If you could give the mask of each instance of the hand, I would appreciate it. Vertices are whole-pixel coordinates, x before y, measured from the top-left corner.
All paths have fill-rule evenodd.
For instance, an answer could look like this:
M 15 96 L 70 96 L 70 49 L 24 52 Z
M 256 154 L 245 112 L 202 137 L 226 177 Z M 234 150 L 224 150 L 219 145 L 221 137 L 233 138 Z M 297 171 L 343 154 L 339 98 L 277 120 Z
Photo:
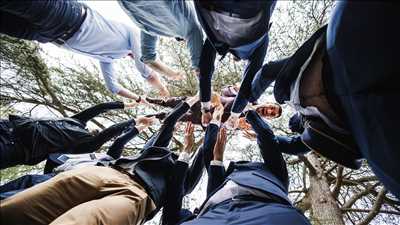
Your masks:
M 249 139 L 250 140 L 256 140 L 256 133 L 252 132 L 248 130 L 243 130 L 243 136 Z
M 218 106 L 214 108 L 214 111 L 212 115 L 212 119 L 216 121 L 219 121 L 220 123 L 223 114 L 224 112 L 224 108 L 222 104 L 218 105 Z
M 205 112 L 207 113 L 202 113 L 202 117 L 201 121 L 203 126 L 206 127 L 207 127 L 210 122 L 212 118 L 212 116 L 211 112 Z
M 164 87 L 159 90 L 159 95 L 163 97 L 169 97 L 170 95 L 170 94 L 166 87 Z
M 140 118 L 139 116 L 136 120 L 137 125 L 140 125 L 148 127 L 155 123 L 156 119 L 155 116 L 150 117 L 141 116 Z
M 176 71 L 172 73 L 171 76 L 167 77 L 171 80 L 175 80 L 177 81 L 179 80 L 183 80 L 186 76 L 185 72 L 181 71 Z
M 193 148 L 195 140 L 194 135 L 194 125 L 190 122 L 188 122 L 185 129 L 184 144 L 184 151 L 190 154 L 193 152 Z
M 140 103 L 138 103 L 135 101 L 131 102 L 124 102 L 124 109 L 126 109 L 133 108 L 139 104 Z
M 228 129 L 233 130 L 237 129 L 239 125 L 239 117 L 237 116 L 231 115 L 227 121 L 226 120 L 226 125 Z
M 219 132 L 217 140 L 213 150 L 214 158 L 214 160 L 223 161 L 223 157 L 225 149 L 227 138 L 227 133 L 225 128 L 223 127 L 222 127 Z
M 251 125 L 248 123 L 247 122 L 245 118 L 244 117 L 240 117 L 242 118 L 239 118 L 239 123 L 238 128 L 242 130 L 248 130 L 252 129 Z

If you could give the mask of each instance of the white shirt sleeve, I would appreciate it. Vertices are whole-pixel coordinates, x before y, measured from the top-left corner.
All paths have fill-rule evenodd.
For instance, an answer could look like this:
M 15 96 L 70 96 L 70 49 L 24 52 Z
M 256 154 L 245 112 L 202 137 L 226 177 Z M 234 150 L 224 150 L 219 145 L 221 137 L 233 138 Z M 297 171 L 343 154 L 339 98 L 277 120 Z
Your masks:
M 190 159 L 190 154 L 187 154 L 189 153 L 182 151 L 184 152 L 181 152 L 178 158 L 178 160 L 186 163 L 189 163 Z
M 210 165 L 217 166 L 224 166 L 222 161 L 216 160 L 212 160 L 210 163 Z
M 141 51 L 139 39 L 140 33 L 135 30 L 132 28 L 127 27 L 126 29 L 128 30 L 129 34 L 130 42 L 132 53 L 134 57 L 135 66 L 140 73 L 141 75 L 144 79 L 148 79 L 150 75 L 152 72 L 153 71 L 140 60 L 141 55 Z
M 107 89 L 113 93 L 114 94 L 118 93 L 121 89 L 121 87 L 118 83 L 115 76 L 115 72 L 113 67 L 113 63 L 105 62 L 100 62 L 100 66 L 105 82 Z

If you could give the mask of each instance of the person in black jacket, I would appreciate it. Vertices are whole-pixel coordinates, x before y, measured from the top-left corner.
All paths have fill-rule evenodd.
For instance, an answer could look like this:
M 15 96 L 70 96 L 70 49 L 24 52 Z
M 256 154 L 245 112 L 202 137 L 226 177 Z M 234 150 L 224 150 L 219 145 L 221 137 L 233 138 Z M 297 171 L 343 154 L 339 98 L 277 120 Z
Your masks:
M 226 141 L 226 134 L 225 129 L 221 128 L 219 135 L 214 148 L 213 157 L 214 160 L 208 163 L 208 173 L 207 198 L 198 211 L 196 215 L 191 215 L 186 211 L 180 211 L 181 201 L 183 196 L 182 191 L 176 194 L 175 198 L 177 202 L 170 202 L 171 209 L 168 215 L 164 215 L 165 219 L 163 225 L 173 225 L 177 224 L 194 225 L 229 224 L 233 221 L 238 224 L 255 225 L 263 224 L 268 225 L 292 224 L 297 225 L 308 225 L 310 224 L 306 217 L 294 207 L 288 197 L 288 190 L 289 182 L 286 164 L 280 150 L 294 149 L 298 149 L 298 140 L 282 142 L 276 141 L 276 137 L 267 123 L 254 111 L 249 111 L 246 115 L 246 119 L 251 125 L 257 135 L 257 141 L 264 162 L 248 162 L 244 161 L 236 162 L 231 162 L 226 171 L 222 163 L 224 150 Z M 176 190 L 180 190 L 181 184 L 177 183 Z
M 50 154 L 46 161 L 45 167 L 43 173 L 45 174 L 28 174 L 8 182 L 0 186 L 0 200 L 3 200 L 12 196 L 26 189 L 48 180 L 60 173 L 74 169 L 80 168 L 85 166 L 96 165 L 100 162 L 109 162 L 121 157 L 125 145 L 134 137 L 138 134 L 138 130 L 142 130 L 146 127 L 151 125 L 150 120 L 145 120 L 138 118 L 138 128 L 132 127 L 127 130 L 115 140 L 106 153 L 71 154 L 54 153 Z
M 105 129 L 98 133 L 90 132 L 86 127 L 87 122 L 99 114 L 114 109 L 122 109 L 126 107 L 130 107 L 131 103 L 115 102 L 109 102 L 107 103 L 101 103 L 69 117 L 53 119 L 37 119 L 13 115 L 9 115 L 8 121 L 4 119 L 0 120 L 0 169 L 6 168 L 22 164 L 29 165 L 34 165 L 46 159 L 50 153 L 64 153 L 77 154 L 94 152 L 110 139 L 119 135 L 125 130 L 135 125 L 135 121 L 132 119 L 115 124 Z M 140 119 L 146 120 L 151 118 L 144 117 Z
M 207 38 L 203 46 L 200 63 L 199 85 L 203 124 L 207 125 L 211 117 L 210 111 L 211 107 L 210 101 L 212 92 L 211 85 L 212 76 L 215 70 L 214 66 L 217 53 L 223 57 L 228 53 L 233 54 L 236 59 L 249 60 L 243 72 L 241 85 L 231 109 L 231 114 L 226 125 L 237 129 L 239 116 L 246 106 L 248 102 L 255 102 L 251 95 L 251 84 L 257 71 L 261 68 L 267 51 L 269 40 L 268 32 L 270 27 L 270 18 L 275 7 L 276 1 L 254 1 L 250 4 L 245 1 L 237 1 L 233 0 L 219 1 L 211 0 L 209 1 L 196 1 L 194 2 L 197 15 L 201 25 L 207 36 Z
M 167 148 L 172 136 L 176 123 L 197 100 L 197 98 L 190 98 L 174 109 L 165 120 L 161 128 L 146 144 L 138 155 L 130 157 L 124 157 L 112 162 L 102 164 L 106 166 L 90 166 L 66 172 L 47 181 L 14 196 L 1 203 L 0 210 L 2 216 L 7 217 L 10 224 L 133 224 L 139 224 L 153 217 L 156 212 L 168 202 L 168 194 L 173 193 L 171 187 L 175 178 L 182 176 L 179 172 L 175 173 L 175 167 L 188 161 L 187 154 L 176 155 Z M 204 165 L 204 159 L 212 147 L 209 143 L 204 143 L 198 154 L 203 156 L 195 158 L 190 170 L 190 176 L 195 183 L 185 183 L 184 188 L 185 192 L 190 192 L 193 188 L 201 175 Z M 216 136 L 213 129 L 207 129 L 206 136 Z M 221 115 L 222 109 L 216 114 Z

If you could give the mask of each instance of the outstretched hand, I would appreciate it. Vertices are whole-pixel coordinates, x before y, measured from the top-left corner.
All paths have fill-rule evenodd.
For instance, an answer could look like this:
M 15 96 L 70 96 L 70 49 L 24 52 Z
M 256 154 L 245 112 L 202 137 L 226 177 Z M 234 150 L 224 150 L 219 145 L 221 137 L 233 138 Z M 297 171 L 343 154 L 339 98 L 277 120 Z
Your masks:
M 234 116 L 232 114 L 226 122 L 226 127 L 231 130 L 234 130 L 238 128 L 239 124 L 239 118 L 238 116 Z
M 184 151 L 188 153 L 189 154 L 191 154 L 193 151 L 194 144 L 195 140 L 194 135 L 194 125 L 190 122 L 188 122 L 185 129 L 184 144 Z
M 226 128 L 222 127 L 219 132 L 217 140 L 215 145 L 214 148 L 213 152 L 214 156 L 214 160 L 223 161 L 223 157 L 227 140 L 227 135 Z
M 224 108 L 222 104 L 218 105 L 218 106 L 214 108 L 214 111 L 212 117 L 213 120 L 216 121 L 220 122 L 222 118 L 224 112 Z
M 150 117 L 142 116 L 140 118 L 139 116 L 136 120 L 137 125 L 139 125 L 146 126 L 146 127 L 150 126 L 155 123 L 156 119 L 155 116 Z
M 243 132 L 243 136 L 249 139 L 250 140 L 256 140 L 256 133 L 253 132 L 248 130 L 242 130 Z
M 201 122 L 204 127 L 207 127 L 210 122 L 212 118 L 212 116 L 211 112 L 203 112 L 202 115 Z

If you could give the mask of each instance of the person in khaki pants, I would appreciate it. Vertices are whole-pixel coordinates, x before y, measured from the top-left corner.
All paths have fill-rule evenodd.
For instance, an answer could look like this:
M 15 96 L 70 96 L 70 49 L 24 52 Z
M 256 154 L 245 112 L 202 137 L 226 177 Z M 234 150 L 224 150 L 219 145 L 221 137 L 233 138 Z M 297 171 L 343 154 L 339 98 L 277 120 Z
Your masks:
M 161 128 L 146 144 L 139 156 L 121 158 L 104 167 L 98 166 L 93 166 L 77 169 L 62 173 L 46 182 L 39 184 L 8 199 L 0 204 L 1 219 L 8 224 L 91 224 L 140 224 L 153 217 L 166 202 L 169 185 L 176 177 L 184 177 L 177 173 L 173 173 L 175 166 L 189 161 L 188 149 L 181 153 L 179 157 L 171 152 L 167 147 L 172 137 L 175 124 L 197 100 L 197 98 L 189 98 L 187 102 L 183 102 L 174 109 L 165 120 Z M 205 152 L 211 152 L 213 147 L 205 143 L 198 152 L 191 167 L 188 177 L 190 182 L 185 183 L 185 193 L 190 192 L 198 182 L 203 172 Z M 137 134 L 139 129 L 133 129 Z M 205 134 L 211 136 L 215 134 Z

